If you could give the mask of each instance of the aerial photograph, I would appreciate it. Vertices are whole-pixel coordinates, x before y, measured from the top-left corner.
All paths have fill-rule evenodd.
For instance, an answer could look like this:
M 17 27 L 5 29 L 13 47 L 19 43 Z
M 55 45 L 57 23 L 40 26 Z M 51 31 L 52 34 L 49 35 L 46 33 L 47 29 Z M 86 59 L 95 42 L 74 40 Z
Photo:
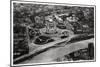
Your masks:
M 12 42 L 14 42 L 10 45 L 12 45 L 12 64 L 15 65 L 31 65 L 40 64 L 59 63 L 80 62 L 90 61 L 94 61 L 95 59 L 95 10 L 94 6 L 78 5 L 61 4 L 53 3 L 48 3 L 30 2 L 22 2 L 14 1 L 16 2 L 12 2 L 12 10 L 11 12 L 12 16 L 11 20 L 12 18 L 11 24 L 12 22 Z

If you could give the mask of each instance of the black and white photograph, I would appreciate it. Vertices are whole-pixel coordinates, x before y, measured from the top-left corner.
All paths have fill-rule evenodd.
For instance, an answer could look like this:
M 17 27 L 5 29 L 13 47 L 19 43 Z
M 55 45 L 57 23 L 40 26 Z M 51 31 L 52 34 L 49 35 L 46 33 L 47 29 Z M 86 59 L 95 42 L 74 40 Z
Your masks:
M 95 56 L 95 32 L 95 6 L 91 5 L 82 5 L 62 3 L 49 3 L 45 2 L 23 1 L 12 1 L 11 4 L 11 64 L 12 66 L 29 65 L 51 64 L 67 63 L 88 62 L 94 62 L 96 57 Z

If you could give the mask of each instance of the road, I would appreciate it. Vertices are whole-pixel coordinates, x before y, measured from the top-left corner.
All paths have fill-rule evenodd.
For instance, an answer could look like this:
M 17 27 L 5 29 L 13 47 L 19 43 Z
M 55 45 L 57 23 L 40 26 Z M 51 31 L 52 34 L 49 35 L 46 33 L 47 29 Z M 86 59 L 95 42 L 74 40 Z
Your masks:
M 76 51 L 80 49 L 83 49 L 88 47 L 88 43 L 90 42 L 94 42 L 94 41 L 93 37 L 92 39 L 82 41 L 74 43 L 69 44 L 64 46 L 61 46 L 56 48 L 52 48 L 42 53 L 41 53 L 38 55 L 29 60 L 27 60 L 21 63 L 22 64 L 26 64 L 29 63 L 27 64 L 32 63 L 42 63 L 53 62 L 53 60 L 57 58 L 65 55 L 70 53 L 74 51 Z M 41 49 L 43 49 L 42 47 Z M 44 46 L 44 48 L 45 48 L 45 47 Z

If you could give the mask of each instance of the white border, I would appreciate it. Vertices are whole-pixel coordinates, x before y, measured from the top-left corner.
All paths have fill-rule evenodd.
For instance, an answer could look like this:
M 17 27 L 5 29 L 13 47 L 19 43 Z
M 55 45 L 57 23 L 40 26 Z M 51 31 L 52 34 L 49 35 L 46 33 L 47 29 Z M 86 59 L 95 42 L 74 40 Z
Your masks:
M 42 65 L 51 64 L 55 64 L 68 63 L 73 63 L 86 62 L 91 62 L 96 61 L 96 36 L 95 32 L 96 34 L 96 28 L 95 30 L 96 26 L 95 28 L 96 22 L 96 18 L 95 13 L 96 15 L 95 11 L 96 13 L 95 9 L 96 11 L 96 6 L 94 5 L 90 5 L 80 4 L 76 4 L 62 3 L 58 3 L 48 2 L 44 2 L 30 1 L 11 1 L 10 5 L 11 4 L 10 8 L 11 6 L 11 66 L 29 66 L 34 65 L 32 66 L 37 65 Z M 44 63 L 40 63 L 26 64 L 13 64 L 13 3 L 22 3 L 35 4 L 42 4 L 51 5 L 55 5 L 68 6 L 75 6 L 79 7 L 77 6 L 82 7 L 93 7 L 94 9 L 94 37 L 95 35 L 94 40 L 94 56 L 95 56 L 94 60 L 88 60 L 74 61 L 70 61 L 56 62 L 52 62 Z

